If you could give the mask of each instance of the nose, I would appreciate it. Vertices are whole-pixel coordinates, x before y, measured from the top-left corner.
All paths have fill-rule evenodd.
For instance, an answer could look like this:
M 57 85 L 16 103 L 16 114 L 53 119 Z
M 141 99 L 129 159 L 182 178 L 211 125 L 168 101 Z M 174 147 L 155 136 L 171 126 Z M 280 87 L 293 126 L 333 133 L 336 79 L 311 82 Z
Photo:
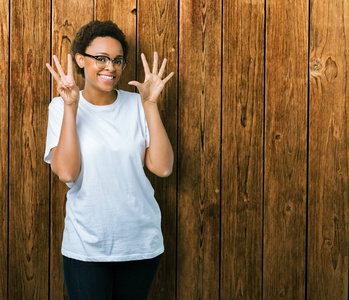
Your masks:
M 115 68 L 113 62 L 110 60 L 109 60 L 105 68 L 107 70 L 113 71 L 117 69 Z

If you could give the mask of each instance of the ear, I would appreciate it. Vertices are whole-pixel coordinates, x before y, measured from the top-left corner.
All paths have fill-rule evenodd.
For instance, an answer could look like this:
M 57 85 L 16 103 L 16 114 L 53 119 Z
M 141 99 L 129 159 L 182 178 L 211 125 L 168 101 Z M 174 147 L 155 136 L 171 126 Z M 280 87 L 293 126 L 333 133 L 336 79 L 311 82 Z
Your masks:
M 84 68 L 85 59 L 83 58 L 85 58 L 82 54 L 78 53 L 75 54 L 75 59 L 77 63 L 80 68 Z

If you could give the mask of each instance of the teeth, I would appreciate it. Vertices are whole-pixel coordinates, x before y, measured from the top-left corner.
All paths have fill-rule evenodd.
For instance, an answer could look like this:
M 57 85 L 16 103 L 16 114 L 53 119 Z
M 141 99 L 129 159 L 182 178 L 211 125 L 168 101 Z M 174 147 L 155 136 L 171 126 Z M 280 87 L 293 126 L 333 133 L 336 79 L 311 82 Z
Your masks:
M 102 78 L 110 80 L 113 79 L 113 76 L 100 75 Z

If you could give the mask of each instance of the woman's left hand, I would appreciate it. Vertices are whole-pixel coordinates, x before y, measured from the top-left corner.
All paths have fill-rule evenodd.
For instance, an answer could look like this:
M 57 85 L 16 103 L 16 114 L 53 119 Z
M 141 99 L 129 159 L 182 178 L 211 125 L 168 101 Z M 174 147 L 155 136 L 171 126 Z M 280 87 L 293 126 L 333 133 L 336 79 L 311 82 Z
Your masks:
M 144 54 L 142 52 L 141 57 L 145 73 L 145 79 L 143 83 L 136 81 L 130 81 L 128 84 L 136 86 L 139 91 L 143 103 L 148 102 L 156 103 L 158 98 L 166 83 L 174 74 L 172 71 L 168 76 L 163 79 L 162 78 L 165 70 L 167 59 L 165 58 L 162 63 L 160 70 L 158 72 L 158 53 L 154 52 L 153 70 L 150 73 L 150 69 Z

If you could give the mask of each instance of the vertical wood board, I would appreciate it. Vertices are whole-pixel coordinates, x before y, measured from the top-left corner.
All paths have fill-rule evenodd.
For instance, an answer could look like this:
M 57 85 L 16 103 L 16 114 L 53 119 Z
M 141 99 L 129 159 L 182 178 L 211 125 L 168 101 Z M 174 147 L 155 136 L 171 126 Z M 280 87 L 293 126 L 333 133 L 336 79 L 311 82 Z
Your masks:
M 165 251 L 158 271 L 149 296 L 150 299 L 175 299 L 176 291 L 176 211 L 177 192 L 176 190 L 177 180 L 176 181 L 177 174 L 176 166 L 177 154 L 176 148 L 177 140 L 177 74 L 175 74 L 165 86 L 158 103 L 160 114 L 174 151 L 175 155 L 175 162 L 172 174 L 167 178 L 160 178 L 148 172 L 147 173 L 155 191 L 155 196 L 159 204 L 162 215 L 162 230 L 164 238 Z M 178 18 L 178 10 L 177 1 L 157 0 L 146 1 L 140 0 L 138 4 L 137 59 L 137 79 L 140 83 L 144 81 L 144 70 L 140 57 L 141 53 L 145 53 L 150 68 L 152 68 L 154 51 L 158 52 L 161 65 L 163 59 L 167 58 L 167 63 L 164 77 L 172 71 L 177 73 L 178 65 L 177 57 L 178 55 L 178 30 L 177 26 Z
M 310 86 L 309 171 L 309 222 L 308 231 L 309 235 L 308 252 L 308 299 L 348 299 L 349 204 L 349 180 L 348 176 L 349 166 L 349 139 L 348 126 L 349 122 L 348 103 L 349 94 L 348 89 L 348 46 L 349 40 L 346 33 L 349 29 L 349 1 L 325 2 L 311 1 L 310 36 Z
M 9 155 L 8 150 L 9 126 L 8 128 L 9 96 L 9 75 L 8 71 L 9 65 L 8 61 L 9 53 L 9 36 L 10 32 L 9 21 L 9 1 L 0 1 L 0 51 L 1 55 L 0 60 L 0 129 L 0 207 L 0 272 L 0 299 L 7 299 L 8 265 L 8 194 L 8 157 Z
M 221 125 L 221 17 L 222 13 L 221 2 L 216 0 L 202 1 L 198 0 L 192 1 L 180 1 L 180 25 L 179 74 L 179 128 L 178 153 L 179 157 L 178 182 L 178 225 L 177 262 L 178 274 L 177 287 L 178 299 L 217 299 L 219 295 L 220 235 L 220 147 Z
M 264 229 L 263 285 L 263 298 L 268 299 L 304 299 L 305 295 L 306 225 L 307 153 L 307 85 L 308 53 L 308 1 L 272 0 L 266 2 L 266 73 L 265 134 Z
M 19 1 L 11 1 L 11 44 L 10 65 L 11 69 L 10 84 L 10 123 L 9 200 L 9 299 L 44 299 L 48 297 L 49 235 L 49 171 L 43 159 L 46 131 L 47 108 L 44 99 L 48 99 L 50 90 L 49 77 L 44 74 L 45 64 L 49 58 L 49 39 L 50 9 L 49 2 L 39 1 Z
M 264 1 L 257 0 L 240 2 L 228 0 L 223 2 L 223 71 L 222 108 L 223 112 L 222 143 L 222 199 L 221 220 L 222 224 L 221 251 L 221 299 L 262 299 L 262 246 L 263 238 L 262 227 L 263 191 L 263 122 L 264 86 Z

